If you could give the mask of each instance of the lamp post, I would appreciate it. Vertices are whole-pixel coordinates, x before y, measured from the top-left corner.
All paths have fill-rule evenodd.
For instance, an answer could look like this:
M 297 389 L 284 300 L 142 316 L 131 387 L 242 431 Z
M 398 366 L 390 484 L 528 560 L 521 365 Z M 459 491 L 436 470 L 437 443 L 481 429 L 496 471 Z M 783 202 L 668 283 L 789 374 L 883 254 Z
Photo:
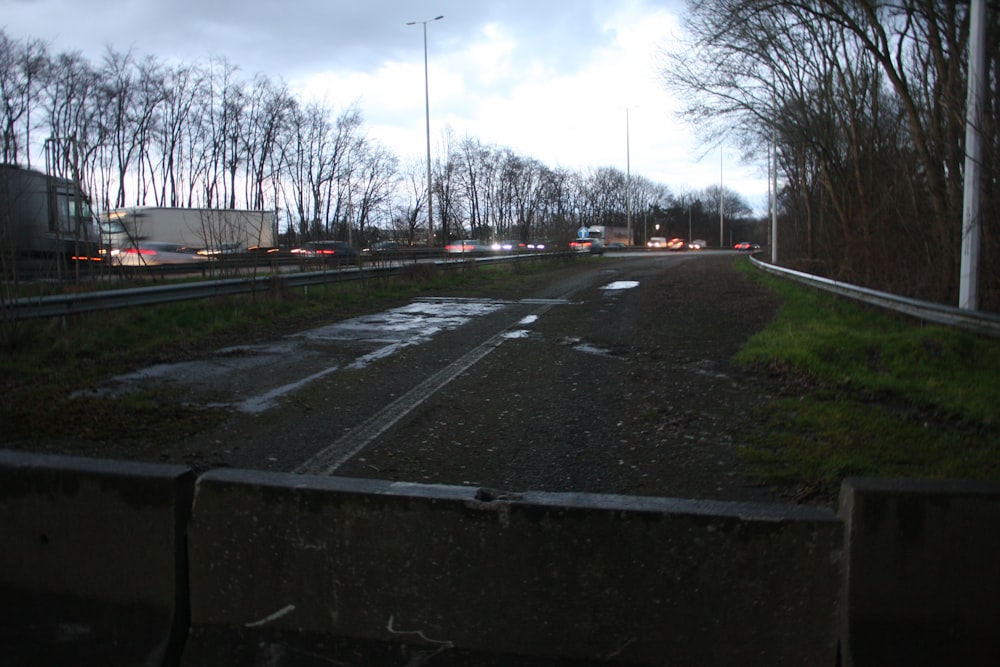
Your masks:
M 987 18 L 986 0 L 973 0 L 970 9 L 970 27 L 966 116 L 966 148 L 963 196 L 963 214 L 959 298 L 959 308 L 976 311 L 979 307 L 980 252 L 982 231 L 981 178 L 982 173 L 983 139 L 980 127 L 980 117 L 987 111 L 985 106 L 988 75 L 985 41 Z
M 720 177 L 719 200 L 719 207 L 720 225 L 719 229 L 720 235 L 720 248 L 724 248 L 726 246 L 724 236 L 724 210 L 723 187 L 723 154 L 720 148 Z
M 633 245 L 632 234 L 632 210 L 631 208 L 632 194 L 630 172 L 630 143 L 629 120 L 629 110 L 626 106 L 626 160 L 627 164 L 626 183 L 626 197 L 627 219 L 627 225 L 629 242 L 629 246 Z
M 422 23 L 423 29 L 424 55 L 425 75 L 425 106 L 426 128 L 427 174 L 427 194 L 428 200 L 427 204 L 428 216 L 428 247 L 433 247 L 432 186 L 430 133 L 429 104 L 428 64 L 427 45 L 427 23 L 440 20 L 445 17 L 441 15 L 431 19 L 420 21 L 415 21 L 407 22 L 406 25 L 410 26 Z

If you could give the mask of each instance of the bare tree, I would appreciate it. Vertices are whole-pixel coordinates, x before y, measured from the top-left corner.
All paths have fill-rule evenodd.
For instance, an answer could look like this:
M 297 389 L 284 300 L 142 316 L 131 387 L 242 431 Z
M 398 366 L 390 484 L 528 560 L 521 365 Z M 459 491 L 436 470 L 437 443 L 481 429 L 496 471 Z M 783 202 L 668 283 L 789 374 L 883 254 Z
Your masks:
M 104 60 L 99 76 L 102 83 L 100 105 L 103 112 L 102 122 L 109 135 L 102 145 L 108 149 L 107 156 L 108 183 L 113 189 L 112 206 L 119 207 L 128 205 L 128 179 L 131 169 L 140 169 L 143 133 L 137 130 L 136 114 L 143 114 L 142 124 L 149 118 L 143 106 L 144 100 L 140 98 L 140 87 L 136 84 L 139 72 L 132 52 L 119 53 L 108 47 L 105 53 Z M 142 200 L 137 186 L 135 201 Z
M 512 236 L 523 242 L 529 242 L 534 235 L 534 231 L 541 214 L 542 181 L 544 170 L 543 165 L 537 160 L 511 155 L 508 160 L 505 171 L 510 184 L 512 211 Z
M 458 173 L 464 199 L 466 203 L 466 213 L 465 218 L 468 222 L 470 234 L 475 235 L 477 230 L 487 227 L 488 207 L 485 194 L 485 188 L 484 163 L 489 152 L 487 148 L 478 140 L 467 136 L 462 141 L 455 156 L 461 167 Z
M 456 147 L 455 132 L 448 125 L 442 132 L 442 138 L 437 151 L 433 181 L 435 188 L 436 211 L 439 217 L 438 225 L 442 243 L 446 244 L 453 240 L 457 230 L 457 236 L 463 236 L 464 226 L 462 222 L 465 208 L 459 179 L 461 167 L 458 157 L 455 153 Z
M 535 240 L 549 240 L 567 241 L 571 230 L 578 226 L 575 214 L 576 209 L 575 194 L 578 190 L 575 182 L 580 179 L 576 173 L 564 168 L 554 169 L 545 168 L 542 174 L 540 185 L 541 195 L 539 218 L 535 227 Z
M 331 130 L 328 112 L 317 104 L 311 104 L 303 108 L 296 108 L 292 114 L 286 148 L 289 158 L 290 166 L 286 173 L 286 209 L 290 211 L 299 233 L 305 237 L 318 232 L 321 192 L 325 180 L 333 177 L 323 171 L 322 159 L 323 149 L 327 142 L 327 137 Z
M 31 113 L 38 101 L 46 74 L 48 63 L 47 49 L 43 43 L 35 40 L 19 43 L 11 39 L 0 29 L 0 97 L 4 101 L 0 108 L 0 162 L 17 164 L 23 156 L 29 167 L 31 163 L 30 147 L 32 132 Z
M 47 139 L 54 171 L 82 181 L 100 211 L 133 204 L 207 208 L 273 208 L 281 213 L 293 236 L 378 238 L 382 227 L 399 227 L 398 236 L 414 241 L 427 194 L 419 172 L 399 171 L 397 157 L 365 136 L 362 117 L 356 103 L 336 112 L 324 103 L 299 104 L 283 84 L 260 74 L 248 80 L 224 58 L 201 64 L 167 64 L 109 48 L 96 68 L 75 53 L 50 57 L 42 44 L 13 42 L 0 31 L 0 129 L 5 161 L 29 161 Z M 619 169 L 607 168 L 581 172 L 548 167 L 507 147 L 486 144 L 471 136 L 457 142 L 449 129 L 432 174 L 440 234 L 445 242 L 456 236 L 566 239 L 580 223 L 624 225 L 630 198 L 644 213 L 660 206 L 661 189 L 636 175 L 629 181 Z M 822 171 L 806 172 L 819 183 Z M 843 135 L 831 133 L 831 146 Z
M 358 154 L 352 157 L 353 173 L 352 181 L 356 192 L 351 198 L 350 225 L 361 240 L 369 237 L 369 228 L 377 211 L 382 210 L 391 198 L 397 176 L 398 160 L 387 148 L 375 142 L 364 141 L 356 149 Z
M 598 225 L 625 226 L 627 211 L 626 195 L 627 191 L 627 180 L 625 172 L 615 167 L 602 167 L 589 171 L 581 181 L 580 224 L 587 226 Z
M 91 165 L 96 147 L 100 142 L 101 129 L 97 123 L 95 111 L 99 85 L 96 74 L 79 54 L 61 54 L 52 61 L 47 69 L 47 81 L 40 107 L 49 131 L 49 142 L 58 148 L 62 156 L 56 167 L 56 174 L 66 176 L 83 185 L 85 191 L 96 194 L 98 190 Z
M 420 234 L 420 222 L 422 209 L 426 206 L 426 164 L 417 160 L 411 160 L 404 165 L 400 181 L 405 190 L 403 194 L 397 196 L 397 208 L 398 212 L 394 217 L 394 223 L 400 227 L 401 238 L 405 238 L 408 244 L 413 245 L 418 237 L 425 238 L 426 234 Z
M 265 207 L 265 189 L 270 173 L 277 166 L 273 159 L 283 128 L 295 103 L 285 86 L 275 86 L 267 77 L 257 76 L 254 81 L 253 94 L 249 100 L 248 121 L 243 130 L 243 151 L 246 157 L 247 172 L 245 178 L 247 192 L 244 205 L 251 209 L 261 209 Z
M 155 150 L 158 161 L 153 167 L 158 175 L 160 187 L 153 197 L 156 205 L 176 207 L 182 204 L 193 189 L 184 179 L 185 157 L 195 150 L 195 146 L 185 140 L 187 128 L 198 123 L 195 114 L 198 108 L 198 100 L 202 98 L 205 80 L 203 74 L 198 68 L 187 65 L 179 65 L 166 73 L 163 89 L 163 102 L 160 107 L 151 148 Z
M 775 139 L 787 187 L 782 200 L 793 242 L 780 246 L 800 253 L 836 277 L 930 298 L 950 300 L 957 289 L 964 126 L 965 56 L 968 34 L 968 5 L 927 0 L 850 0 L 790 0 L 778 3 L 750 0 L 703 0 L 690 3 L 686 39 L 670 53 L 662 71 L 668 86 L 685 96 L 684 116 L 696 123 L 704 142 L 719 141 L 724 134 L 738 141 L 748 153 L 764 154 L 764 146 Z M 1000 28 L 995 10 L 988 25 L 988 52 L 996 54 Z M 991 271 L 987 290 L 1000 304 L 1000 272 Z M 990 104 L 996 105 L 996 60 L 994 56 Z M 987 121 L 992 131 L 989 146 L 996 146 L 996 122 Z M 996 149 L 986 150 L 985 161 L 995 165 Z M 996 192 L 997 183 L 984 183 L 984 188 Z

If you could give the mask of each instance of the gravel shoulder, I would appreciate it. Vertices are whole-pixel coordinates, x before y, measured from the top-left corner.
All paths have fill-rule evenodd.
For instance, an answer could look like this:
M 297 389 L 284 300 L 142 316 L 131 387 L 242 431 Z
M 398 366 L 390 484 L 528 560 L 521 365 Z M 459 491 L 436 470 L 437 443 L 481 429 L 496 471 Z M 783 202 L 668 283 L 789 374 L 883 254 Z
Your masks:
M 779 299 L 734 268 L 731 254 L 634 267 L 630 264 L 609 262 L 599 269 L 600 279 L 576 294 L 571 305 L 552 308 L 524 335 L 508 341 L 422 405 L 375 444 L 337 470 L 337 474 L 436 483 L 474 485 L 513 491 L 535 490 L 665 496 L 746 501 L 794 502 L 795 490 L 757 483 L 737 454 L 760 408 L 770 399 L 772 389 L 731 361 L 744 342 L 772 319 L 780 306 Z M 635 289 L 605 290 L 606 285 L 622 278 L 637 279 Z

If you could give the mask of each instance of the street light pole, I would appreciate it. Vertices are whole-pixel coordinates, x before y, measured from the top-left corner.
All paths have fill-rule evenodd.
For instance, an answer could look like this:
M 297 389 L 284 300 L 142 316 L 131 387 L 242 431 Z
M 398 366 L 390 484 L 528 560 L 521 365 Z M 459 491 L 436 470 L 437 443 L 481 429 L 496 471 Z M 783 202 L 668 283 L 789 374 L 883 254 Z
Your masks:
M 720 236 L 720 248 L 724 248 L 726 246 L 724 236 L 724 210 L 723 187 L 723 154 L 720 148 L 720 177 L 719 200 L 720 228 L 719 226 Z
M 963 199 L 963 214 L 959 298 L 959 308 L 975 311 L 979 309 L 979 288 L 982 216 L 981 198 L 982 158 L 983 154 L 980 118 L 986 112 L 984 104 L 988 75 L 988 67 L 986 59 L 986 37 L 987 9 L 985 0 L 972 0 L 970 10 L 970 27 L 966 115 L 966 148 Z
M 631 206 L 632 198 L 632 193 L 630 171 L 630 143 L 629 120 L 629 110 L 626 106 L 626 157 L 627 163 L 626 188 L 627 226 L 628 232 L 629 246 L 633 246 L 632 227 L 632 210 Z
M 407 22 L 406 25 L 410 26 L 420 23 L 423 27 L 424 59 L 425 71 L 425 106 L 426 128 L 427 174 L 427 187 L 428 233 L 428 247 L 433 247 L 432 185 L 430 131 L 429 108 L 429 88 L 428 65 L 427 36 L 427 23 L 444 19 L 443 14 L 432 19 Z

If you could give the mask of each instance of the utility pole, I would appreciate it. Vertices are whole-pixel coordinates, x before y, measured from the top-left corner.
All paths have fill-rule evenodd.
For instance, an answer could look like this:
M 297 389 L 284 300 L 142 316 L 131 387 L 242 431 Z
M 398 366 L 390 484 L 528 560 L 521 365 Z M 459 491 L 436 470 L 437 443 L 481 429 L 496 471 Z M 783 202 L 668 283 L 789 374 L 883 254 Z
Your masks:
M 428 57 L 427 42 L 427 23 L 444 19 L 443 15 L 428 20 L 407 22 L 407 25 L 423 24 L 424 61 L 425 71 L 425 106 L 426 130 L 427 176 L 428 241 L 428 247 L 433 247 L 434 243 L 433 236 L 432 191 L 431 149 L 430 135 Z
M 777 266 L 778 260 L 778 238 L 777 215 L 777 143 L 776 130 L 773 130 L 772 148 L 771 199 L 770 203 L 771 211 L 771 263 Z
M 966 121 L 966 151 L 964 181 L 962 239 L 959 308 L 977 311 L 979 307 L 979 275 L 982 214 L 980 204 L 982 145 L 980 125 L 985 86 L 985 56 L 986 0 L 972 0 L 970 6 L 970 38 L 968 71 Z
M 632 193 L 630 173 L 630 144 L 629 121 L 629 110 L 626 106 L 626 149 L 627 167 L 626 190 L 627 222 L 629 245 L 633 245 L 632 228 L 632 210 L 631 205 L 632 197 Z
M 724 248 L 726 245 L 724 239 L 724 209 L 723 186 L 723 153 L 720 148 L 720 177 L 719 200 L 720 228 L 720 248 Z

